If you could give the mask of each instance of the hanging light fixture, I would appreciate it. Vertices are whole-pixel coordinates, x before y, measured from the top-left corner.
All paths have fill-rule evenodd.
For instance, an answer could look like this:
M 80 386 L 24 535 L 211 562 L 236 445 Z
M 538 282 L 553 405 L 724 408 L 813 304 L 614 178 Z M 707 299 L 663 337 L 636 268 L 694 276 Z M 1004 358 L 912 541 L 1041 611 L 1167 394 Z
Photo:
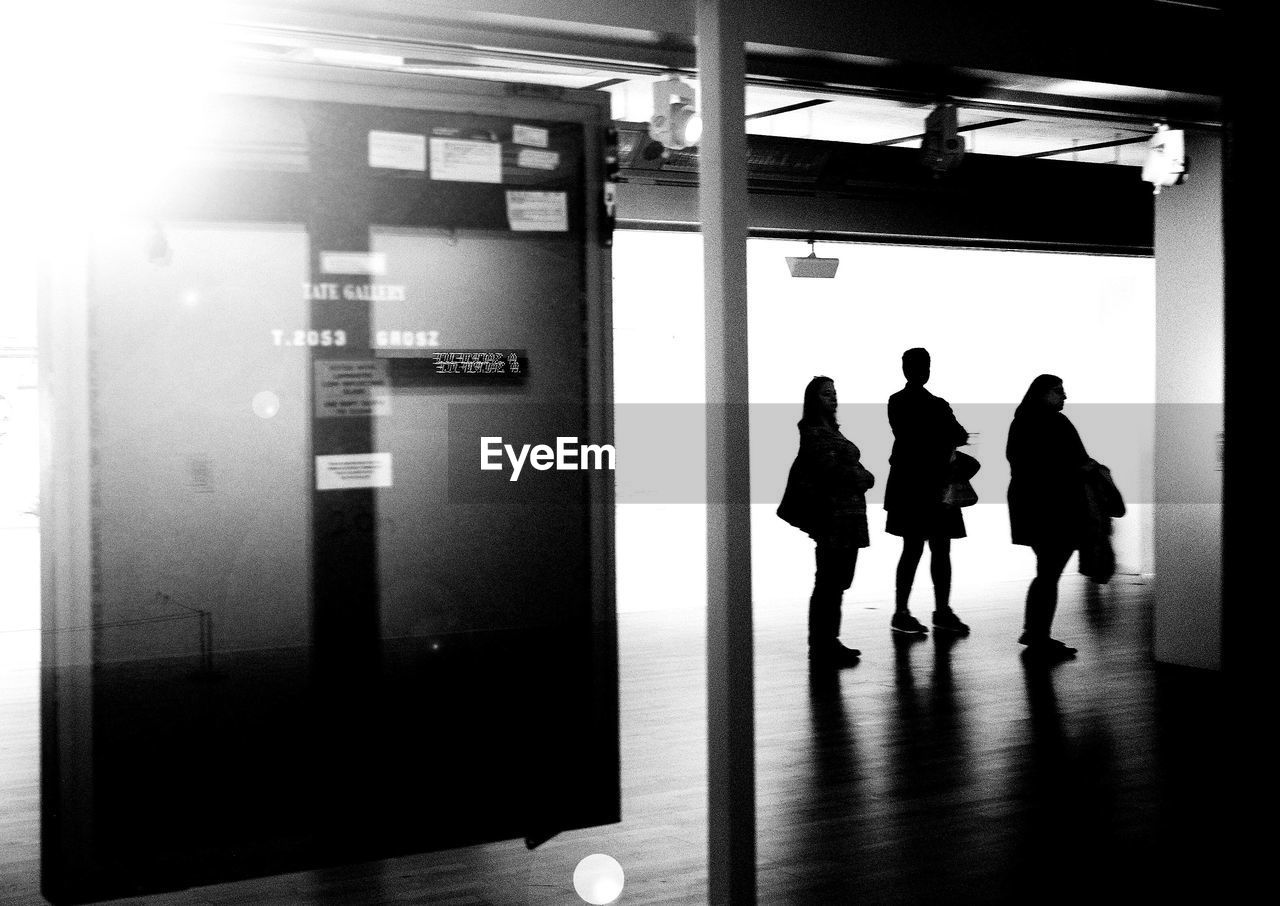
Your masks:
M 820 278 L 834 278 L 839 265 L 839 258 L 818 258 L 814 249 L 815 240 L 809 239 L 810 254 L 804 257 L 786 256 L 787 264 L 792 277 Z
M 702 130 L 702 120 L 694 104 L 695 98 L 693 88 L 673 73 L 666 78 L 653 84 L 653 113 L 649 123 L 649 136 L 667 149 L 678 150 L 694 146 L 699 142 Z

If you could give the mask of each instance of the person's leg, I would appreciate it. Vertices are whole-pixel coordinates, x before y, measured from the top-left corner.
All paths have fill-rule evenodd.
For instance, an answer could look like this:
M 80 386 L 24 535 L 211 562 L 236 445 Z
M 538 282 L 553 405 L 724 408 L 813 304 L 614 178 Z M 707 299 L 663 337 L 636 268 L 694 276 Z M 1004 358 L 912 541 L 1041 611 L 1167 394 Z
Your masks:
M 810 600 L 809 619 L 809 647 L 811 659 L 848 663 L 860 655 L 860 651 L 840 645 L 839 638 L 843 592 L 850 587 L 856 567 L 858 548 L 843 539 L 823 539 L 818 542 L 816 548 L 817 568 L 814 592 Z
M 967 634 L 971 629 L 951 609 L 950 598 L 952 573 L 950 555 L 950 537 L 937 537 L 929 539 L 931 560 L 930 564 L 935 596 L 935 608 L 932 618 L 932 624 L 936 627 L 960 634 Z
M 917 536 L 903 536 L 903 549 L 897 566 L 895 590 L 895 613 L 908 613 L 908 603 L 918 565 L 924 549 L 925 538 Z
M 1073 552 L 1071 548 L 1055 545 L 1037 545 L 1033 547 L 1037 561 L 1036 576 L 1031 583 L 1027 593 L 1023 639 L 1030 643 L 1048 640 L 1057 602 L 1057 585 L 1060 577 Z
M 950 554 L 950 537 L 934 537 L 929 539 L 930 557 L 930 569 L 935 595 L 935 610 L 941 613 L 950 612 L 950 597 L 952 573 Z
M 811 650 L 835 648 L 838 644 L 843 592 L 850 587 L 856 566 L 857 548 L 850 544 L 840 543 L 837 539 L 823 538 L 817 541 L 815 550 L 816 566 L 814 590 L 810 600 L 809 615 L 809 646 Z
M 895 590 L 895 610 L 891 620 L 891 628 L 900 632 L 923 634 L 928 629 L 909 613 L 908 603 L 917 568 L 924 549 L 925 541 L 924 536 L 903 536 L 903 548 L 897 568 Z
M 811 652 L 824 646 L 829 636 L 825 618 L 829 612 L 829 591 L 830 551 L 825 539 L 817 538 L 815 542 L 815 568 L 814 586 L 809 603 L 808 620 L 808 644 Z

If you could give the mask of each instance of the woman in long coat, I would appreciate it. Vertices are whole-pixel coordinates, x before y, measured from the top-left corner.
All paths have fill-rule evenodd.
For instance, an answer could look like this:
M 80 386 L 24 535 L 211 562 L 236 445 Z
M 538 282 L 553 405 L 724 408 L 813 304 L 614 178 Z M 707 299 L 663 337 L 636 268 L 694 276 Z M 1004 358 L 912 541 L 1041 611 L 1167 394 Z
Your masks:
M 874 476 L 861 465 L 859 449 L 841 433 L 835 417 L 838 403 L 834 382 L 827 376 L 815 376 L 805 388 L 802 417 L 798 424 L 800 447 L 779 514 L 814 538 L 816 569 L 808 616 L 809 659 L 817 665 L 841 665 L 855 662 L 861 651 L 839 643 L 842 597 L 853 581 L 859 549 L 869 546 L 866 512 L 865 491 L 874 484 Z
M 1087 512 L 1086 481 L 1093 464 L 1074 425 L 1062 412 L 1067 397 L 1060 377 L 1044 373 L 1033 380 L 1016 411 L 1009 433 L 1006 452 L 1011 471 L 1008 499 L 1013 544 L 1030 546 L 1036 554 L 1036 574 L 1027 593 L 1023 632 L 1019 640 L 1034 653 L 1070 657 L 1077 650 L 1049 636 L 1057 604 L 1057 583 L 1073 552 L 1080 547 L 1086 531 Z

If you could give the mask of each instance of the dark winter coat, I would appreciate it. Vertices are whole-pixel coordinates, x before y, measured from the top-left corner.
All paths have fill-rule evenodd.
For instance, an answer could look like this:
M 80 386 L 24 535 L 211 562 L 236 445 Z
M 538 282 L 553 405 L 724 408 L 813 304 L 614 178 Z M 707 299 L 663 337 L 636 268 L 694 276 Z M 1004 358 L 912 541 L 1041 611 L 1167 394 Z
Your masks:
M 874 476 L 860 464 L 860 450 L 833 426 L 801 424 L 799 428 L 800 448 L 789 474 L 787 486 L 777 512 L 780 517 L 814 537 L 833 537 L 859 548 L 870 546 L 866 515 L 865 491 L 874 485 Z
M 1049 545 L 1077 549 L 1083 542 L 1087 527 L 1086 468 L 1091 462 L 1075 427 L 1063 413 L 1044 407 L 1033 407 L 1015 416 L 1009 432 L 1006 451 L 1011 471 L 1008 499 L 1013 544 L 1033 546 Z

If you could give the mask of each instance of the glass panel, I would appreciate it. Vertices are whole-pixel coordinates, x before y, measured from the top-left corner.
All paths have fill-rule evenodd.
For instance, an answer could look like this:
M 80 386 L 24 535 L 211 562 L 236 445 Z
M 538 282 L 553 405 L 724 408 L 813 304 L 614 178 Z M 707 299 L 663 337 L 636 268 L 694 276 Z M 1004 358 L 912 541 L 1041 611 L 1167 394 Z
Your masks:
M 585 127 L 548 119 L 241 98 L 224 102 L 207 152 L 150 216 L 95 224 L 88 265 L 91 611 L 75 630 L 91 633 L 91 676 L 48 680 L 92 743 L 88 761 L 73 759 L 66 721 L 46 725 L 51 750 L 92 780 L 92 795 L 69 803 L 45 797 L 47 893 L 57 898 L 119 895 L 493 840 L 545 837 L 618 819 L 617 694 L 612 599 L 593 592 L 608 575 L 610 510 L 603 472 L 533 462 L 530 447 L 596 442 L 607 390 L 587 378 L 604 353 L 586 345 L 604 306 L 589 282 Z M 495 437 L 497 468 L 483 468 L 483 437 Z

